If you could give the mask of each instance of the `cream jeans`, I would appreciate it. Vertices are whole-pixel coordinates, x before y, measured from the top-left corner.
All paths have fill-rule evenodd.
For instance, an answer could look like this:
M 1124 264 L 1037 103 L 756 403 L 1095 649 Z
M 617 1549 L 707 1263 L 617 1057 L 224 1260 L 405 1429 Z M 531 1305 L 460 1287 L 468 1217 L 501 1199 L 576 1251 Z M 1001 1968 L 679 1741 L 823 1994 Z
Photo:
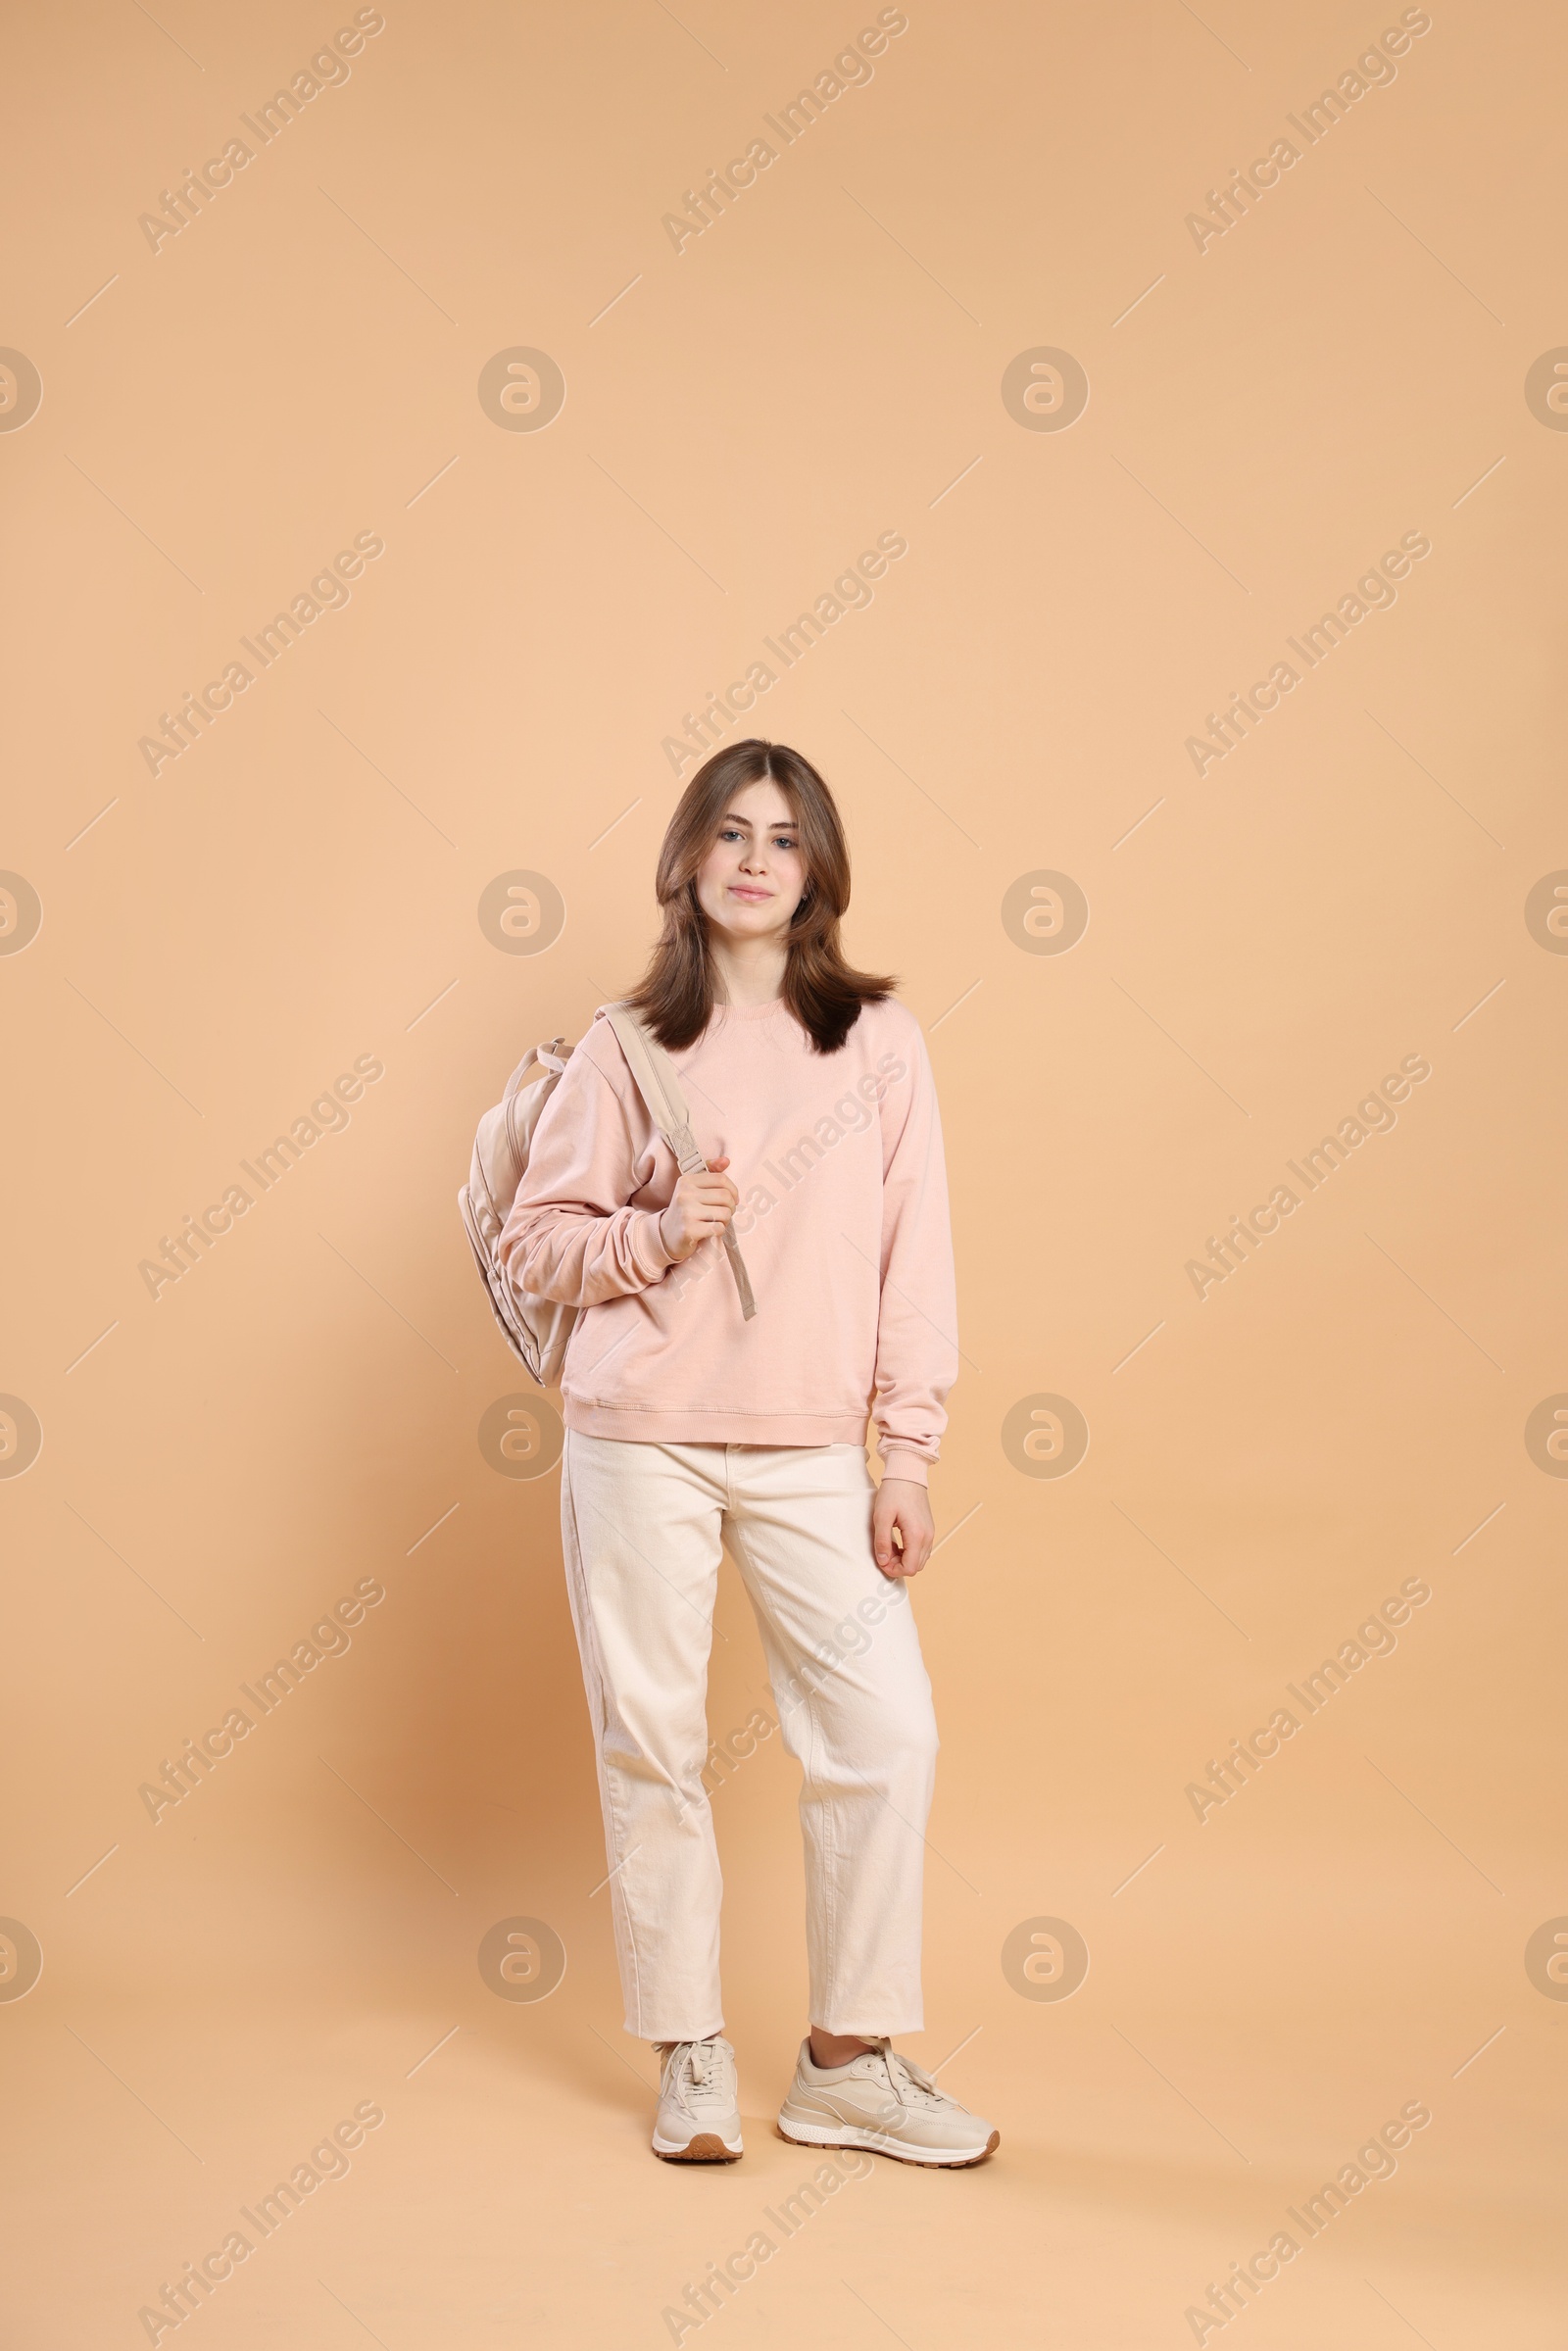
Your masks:
M 563 1528 L 568 1586 L 596 1742 L 616 1946 L 629 2033 L 657 2041 L 706 2037 L 723 2029 L 718 1968 L 721 1878 L 703 1772 L 709 1749 L 705 1694 L 721 1543 L 729 1544 L 757 1615 L 784 1742 L 804 1768 L 800 1808 L 805 1837 L 810 2022 L 828 2033 L 872 2036 L 922 2029 L 919 1966 L 923 1840 L 939 1741 L 907 1587 L 881 1576 L 870 1551 L 871 1480 L 861 1445 L 780 1446 L 614 1441 L 566 1432 L 563 1469 Z

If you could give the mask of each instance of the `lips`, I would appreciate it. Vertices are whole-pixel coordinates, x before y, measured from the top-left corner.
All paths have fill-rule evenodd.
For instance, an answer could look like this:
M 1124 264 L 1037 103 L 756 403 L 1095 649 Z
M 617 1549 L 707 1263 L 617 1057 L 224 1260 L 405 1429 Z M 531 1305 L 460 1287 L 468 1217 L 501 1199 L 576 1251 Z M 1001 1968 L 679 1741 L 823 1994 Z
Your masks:
M 748 903 L 765 903 L 773 894 L 766 891 L 730 885 L 730 894 Z

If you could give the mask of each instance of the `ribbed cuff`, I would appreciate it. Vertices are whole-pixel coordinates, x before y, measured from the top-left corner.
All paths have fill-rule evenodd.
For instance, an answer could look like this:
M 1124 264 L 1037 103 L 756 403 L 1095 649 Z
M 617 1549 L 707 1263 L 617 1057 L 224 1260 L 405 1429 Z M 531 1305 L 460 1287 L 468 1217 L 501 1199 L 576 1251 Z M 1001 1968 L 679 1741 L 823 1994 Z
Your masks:
M 925 1456 L 913 1450 L 893 1446 L 883 1453 L 883 1477 L 915 1483 L 923 1487 L 928 1486 L 928 1463 Z
M 626 1228 L 629 1252 L 650 1285 L 657 1283 L 676 1260 L 663 1242 L 661 1229 L 661 1211 L 633 1211 Z

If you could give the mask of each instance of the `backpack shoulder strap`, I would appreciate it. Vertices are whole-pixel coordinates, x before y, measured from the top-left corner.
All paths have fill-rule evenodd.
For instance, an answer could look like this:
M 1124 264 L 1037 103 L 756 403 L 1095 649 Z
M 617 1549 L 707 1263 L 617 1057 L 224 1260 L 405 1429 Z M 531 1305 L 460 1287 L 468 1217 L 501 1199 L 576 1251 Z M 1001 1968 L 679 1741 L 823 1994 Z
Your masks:
M 615 1034 L 649 1114 L 674 1153 L 682 1173 L 697 1172 L 707 1166 L 692 1137 L 686 1104 L 676 1072 L 666 1053 L 640 1019 L 628 1006 L 619 1004 L 607 1007 L 607 1016 Z
M 707 1162 L 696 1144 L 676 1071 L 662 1047 L 630 1007 L 620 1003 L 605 1010 L 651 1117 L 672 1151 L 682 1175 L 706 1170 Z M 744 1320 L 753 1319 L 757 1310 L 751 1282 L 732 1227 L 724 1228 L 723 1241 L 740 1300 Z

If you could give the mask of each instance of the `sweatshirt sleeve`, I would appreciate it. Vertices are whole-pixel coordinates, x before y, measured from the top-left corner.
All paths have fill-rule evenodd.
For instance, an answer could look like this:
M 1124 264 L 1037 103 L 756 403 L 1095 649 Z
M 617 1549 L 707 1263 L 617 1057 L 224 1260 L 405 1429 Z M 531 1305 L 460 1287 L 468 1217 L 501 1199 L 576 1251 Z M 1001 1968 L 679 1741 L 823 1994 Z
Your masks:
M 892 1077 L 882 1106 L 884 1180 L 880 1304 L 872 1410 L 885 1475 L 925 1483 L 947 1422 L 945 1400 L 957 1372 L 956 1289 L 944 1152 L 934 1082 L 923 1039 L 912 1021 L 899 1052 L 907 1076 Z
M 599 1023 L 574 1051 L 534 1131 L 527 1168 L 501 1235 L 502 1268 L 516 1290 L 581 1308 L 645 1290 L 662 1280 L 673 1260 L 659 1232 L 659 1211 L 627 1204 L 649 1183 L 654 1167 L 654 1130 L 606 1023 L 612 1046 L 604 1048 Z M 602 1065 L 613 1056 L 615 1077 Z

